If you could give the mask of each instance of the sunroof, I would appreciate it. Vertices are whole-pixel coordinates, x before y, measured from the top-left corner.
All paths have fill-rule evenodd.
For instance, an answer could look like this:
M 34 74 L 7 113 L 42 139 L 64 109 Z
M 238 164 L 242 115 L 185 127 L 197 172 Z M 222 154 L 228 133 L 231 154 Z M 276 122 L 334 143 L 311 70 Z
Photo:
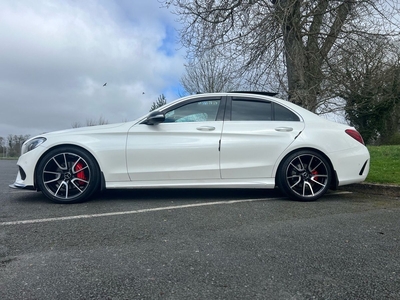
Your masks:
M 279 93 L 271 92 L 255 91 L 230 91 L 230 93 L 239 93 L 256 94 L 268 96 L 274 96 L 278 94 Z

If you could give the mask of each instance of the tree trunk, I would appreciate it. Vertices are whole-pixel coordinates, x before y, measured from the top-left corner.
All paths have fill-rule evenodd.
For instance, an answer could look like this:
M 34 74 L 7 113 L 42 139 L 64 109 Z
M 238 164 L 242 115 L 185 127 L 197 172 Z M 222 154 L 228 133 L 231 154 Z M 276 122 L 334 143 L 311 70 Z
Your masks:
M 308 32 L 307 36 L 303 36 L 302 17 L 301 9 L 302 1 L 298 0 L 281 0 L 275 2 L 275 11 L 282 28 L 283 39 L 284 43 L 286 64 L 288 83 L 288 89 L 289 101 L 301 106 L 311 111 L 315 112 L 318 107 L 318 97 L 323 79 L 322 69 L 324 60 L 327 58 L 328 54 L 338 37 L 343 25 L 351 10 L 353 3 L 349 0 L 345 0 L 342 4 L 337 7 L 336 17 L 326 37 L 321 42 L 321 27 L 323 23 L 323 19 L 330 0 L 319 0 L 318 4 L 315 9 L 315 15 Z

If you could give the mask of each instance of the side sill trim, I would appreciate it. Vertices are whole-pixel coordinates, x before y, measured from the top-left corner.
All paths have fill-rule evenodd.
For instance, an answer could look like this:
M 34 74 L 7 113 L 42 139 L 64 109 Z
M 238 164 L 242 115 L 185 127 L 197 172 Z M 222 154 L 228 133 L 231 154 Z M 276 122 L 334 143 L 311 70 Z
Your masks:
M 32 190 L 36 190 L 33 186 L 29 186 L 17 183 L 12 183 L 14 184 L 10 184 L 9 187 L 13 189 L 21 189 Z

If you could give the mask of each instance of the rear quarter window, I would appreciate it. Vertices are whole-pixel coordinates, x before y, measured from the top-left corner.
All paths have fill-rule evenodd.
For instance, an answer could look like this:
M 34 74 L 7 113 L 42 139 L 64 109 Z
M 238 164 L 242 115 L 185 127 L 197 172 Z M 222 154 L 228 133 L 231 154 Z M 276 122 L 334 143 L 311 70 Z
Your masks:
M 294 113 L 288 109 L 280 105 L 275 103 L 274 107 L 275 117 L 274 119 L 277 121 L 300 121 L 299 117 Z

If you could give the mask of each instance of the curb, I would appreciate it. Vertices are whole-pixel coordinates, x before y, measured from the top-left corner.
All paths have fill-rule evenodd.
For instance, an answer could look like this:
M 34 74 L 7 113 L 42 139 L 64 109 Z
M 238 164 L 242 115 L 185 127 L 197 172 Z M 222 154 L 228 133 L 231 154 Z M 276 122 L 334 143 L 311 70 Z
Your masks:
M 342 186 L 338 187 L 339 190 L 345 190 L 359 193 L 368 194 L 383 195 L 393 197 L 400 197 L 400 186 L 396 185 L 379 184 L 373 183 L 368 183 L 362 182 L 364 183 L 360 183 Z

